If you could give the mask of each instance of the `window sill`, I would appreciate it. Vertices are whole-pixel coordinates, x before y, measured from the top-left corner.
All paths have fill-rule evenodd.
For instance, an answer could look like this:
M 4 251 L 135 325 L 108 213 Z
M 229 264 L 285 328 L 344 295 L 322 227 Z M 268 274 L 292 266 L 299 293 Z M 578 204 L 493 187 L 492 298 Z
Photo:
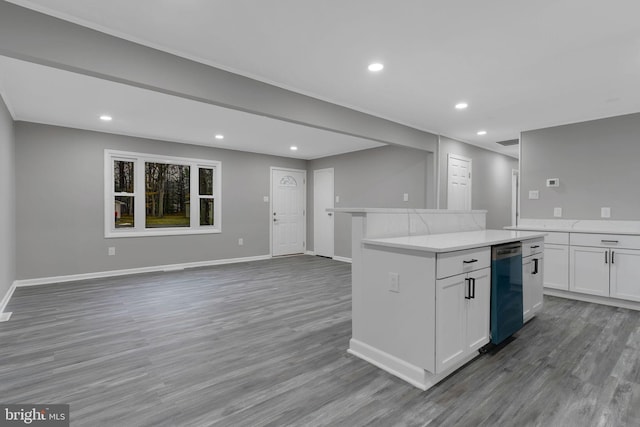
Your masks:
M 143 237 L 166 236 L 191 235 L 212 234 L 217 234 L 221 233 L 221 229 L 190 229 L 186 230 L 182 229 L 153 229 L 155 230 L 143 231 L 109 231 L 105 233 L 105 238 L 120 238 Z

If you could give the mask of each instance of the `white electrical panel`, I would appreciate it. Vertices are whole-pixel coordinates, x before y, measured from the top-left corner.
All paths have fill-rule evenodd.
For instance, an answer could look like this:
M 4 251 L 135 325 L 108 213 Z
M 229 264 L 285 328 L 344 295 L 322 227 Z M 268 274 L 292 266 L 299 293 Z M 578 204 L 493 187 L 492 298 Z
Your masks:
M 547 179 L 546 183 L 547 187 L 559 187 L 559 179 L 557 178 L 549 178 L 551 179 Z

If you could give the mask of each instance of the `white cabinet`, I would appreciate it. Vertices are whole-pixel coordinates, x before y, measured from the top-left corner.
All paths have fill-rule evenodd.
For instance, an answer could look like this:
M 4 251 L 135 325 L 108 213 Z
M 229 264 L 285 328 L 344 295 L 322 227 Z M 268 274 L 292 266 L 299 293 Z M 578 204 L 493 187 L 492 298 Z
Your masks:
M 523 256 L 522 260 L 523 266 L 523 319 L 525 322 L 531 319 L 535 314 L 541 310 L 543 303 L 543 276 L 545 271 L 544 262 L 544 253 L 545 245 L 542 239 L 537 239 L 523 243 Z
M 523 319 L 525 322 L 529 320 L 542 309 L 543 303 L 543 273 L 545 270 L 544 261 L 544 257 L 541 253 L 535 255 L 523 258 Z
M 473 272 L 460 274 L 436 281 L 436 372 L 442 372 L 454 366 L 484 345 L 489 342 L 490 318 L 490 268 L 484 268 Z
M 609 264 L 610 250 L 606 248 L 593 247 L 570 246 L 570 283 L 569 290 L 587 294 L 603 296 L 609 296 Z
M 567 245 L 559 244 L 550 244 L 545 241 L 544 254 L 545 263 L 544 274 L 544 287 L 565 290 L 569 290 L 569 248 Z
M 610 296 L 617 298 L 636 301 L 640 301 L 640 250 L 612 249 L 611 252 L 610 275 Z
M 571 272 L 570 277 L 570 290 L 588 294 L 636 301 L 640 301 L 640 284 L 637 280 L 640 276 L 640 236 L 619 234 L 571 233 L 570 242 L 571 246 L 570 253 Z

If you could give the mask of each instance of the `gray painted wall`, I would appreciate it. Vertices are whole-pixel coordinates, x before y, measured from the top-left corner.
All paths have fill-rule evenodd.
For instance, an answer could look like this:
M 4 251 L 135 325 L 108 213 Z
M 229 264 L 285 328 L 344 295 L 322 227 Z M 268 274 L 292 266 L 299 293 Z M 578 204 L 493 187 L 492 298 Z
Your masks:
M 399 145 L 404 145 L 434 151 L 437 144 L 436 135 L 280 88 L 127 41 L 3 1 L 0 5 L 0 54 L 11 57 L 174 95 L 293 122 Z
M 16 277 L 16 211 L 15 198 L 16 194 L 14 161 L 15 157 L 15 144 L 13 120 L 6 107 L 4 100 L 0 96 L 0 201 L 0 237 L 0 273 L 0 301 L 4 297 Z
M 26 279 L 189 262 L 256 256 L 269 254 L 269 204 L 262 200 L 270 191 L 270 166 L 306 169 L 306 161 L 182 144 L 122 136 L 22 122 L 15 125 L 16 149 L 17 234 L 17 279 Z M 103 165 L 105 148 L 139 152 L 218 160 L 222 162 L 222 221 L 223 233 L 219 234 L 104 239 Z M 108 246 L 116 246 L 116 256 L 107 256 Z M 244 237 L 244 246 L 237 245 L 240 237 Z M 10 221 L 0 221 L 4 228 Z
M 600 219 L 600 207 L 611 207 L 611 219 L 624 220 L 640 220 L 640 199 L 638 188 L 640 177 L 638 162 L 640 158 L 640 113 L 524 132 L 521 136 L 521 218 L 553 218 L 553 207 L 562 207 L 563 218 L 574 219 Z M 561 186 L 548 188 L 545 181 L 549 178 L 559 178 Z M 528 190 L 539 190 L 539 200 L 528 200 Z
M 308 172 L 308 226 L 308 249 L 313 250 L 313 170 L 333 167 L 335 195 L 340 197 L 340 203 L 335 204 L 335 207 L 374 207 L 397 208 L 425 208 L 428 195 L 428 184 L 435 184 L 427 179 L 431 170 L 432 153 L 409 148 L 387 146 L 309 161 Z M 351 216 L 346 214 L 337 214 L 335 218 L 335 256 L 351 258 Z M 403 193 L 409 193 L 409 202 L 403 202 Z
M 512 169 L 518 169 L 518 160 L 511 157 L 477 147 L 441 136 L 440 151 L 440 208 L 447 209 L 447 172 L 448 154 L 456 154 L 472 159 L 472 209 L 480 209 L 487 210 L 487 229 L 500 229 L 511 224 L 511 185 Z

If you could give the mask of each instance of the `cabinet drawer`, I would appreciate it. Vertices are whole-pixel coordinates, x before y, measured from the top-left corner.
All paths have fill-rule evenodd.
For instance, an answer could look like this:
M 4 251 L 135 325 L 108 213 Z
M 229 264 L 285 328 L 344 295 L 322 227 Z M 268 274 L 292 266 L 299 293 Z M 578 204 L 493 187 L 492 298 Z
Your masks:
M 535 254 L 542 253 L 544 249 L 544 241 L 541 237 L 540 239 L 528 240 L 522 241 L 522 258 L 527 257 Z
M 570 245 L 575 246 L 610 247 L 613 248 L 640 249 L 640 236 L 628 235 L 604 234 L 578 233 L 571 233 L 570 240 Z
M 436 276 L 439 279 L 484 268 L 489 267 L 491 259 L 491 250 L 489 246 L 484 248 L 473 249 L 443 253 L 437 254 L 436 267 Z
M 569 233 L 565 232 L 547 232 L 547 234 L 544 239 L 545 243 L 554 244 L 559 244 L 568 245 L 569 243 Z

